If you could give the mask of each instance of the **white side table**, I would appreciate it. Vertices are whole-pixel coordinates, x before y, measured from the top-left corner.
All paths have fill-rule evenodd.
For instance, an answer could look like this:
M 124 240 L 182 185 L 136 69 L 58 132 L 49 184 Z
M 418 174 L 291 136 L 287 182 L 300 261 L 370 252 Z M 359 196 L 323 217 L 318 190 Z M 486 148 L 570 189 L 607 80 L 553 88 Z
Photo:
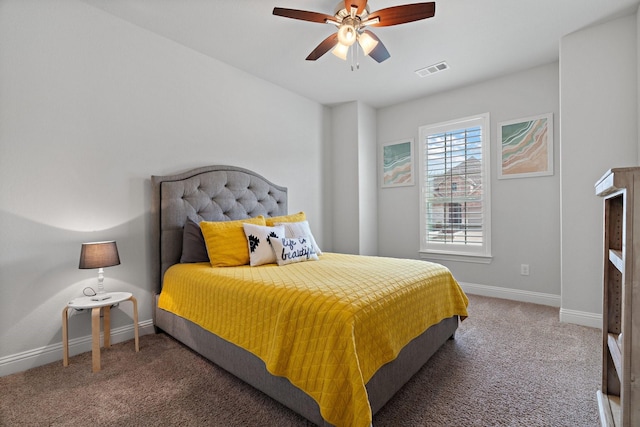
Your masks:
M 68 309 L 92 309 L 92 364 L 93 372 L 97 372 L 101 370 L 100 361 L 100 312 L 103 311 L 104 348 L 110 347 L 110 308 L 115 304 L 127 301 L 131 301 L 133 306 L 135 345 L 135 352 L 139 351 L 138 317 L 137 306 L 137 301 L 130 292 L 109 292 L 110 298 L 99 301 L 92 300 L 91 297 L 80 297 L 70 301 L 63 310 L 62 315 L 63 366 L 68 366 L 69 351 L 68 350 Z

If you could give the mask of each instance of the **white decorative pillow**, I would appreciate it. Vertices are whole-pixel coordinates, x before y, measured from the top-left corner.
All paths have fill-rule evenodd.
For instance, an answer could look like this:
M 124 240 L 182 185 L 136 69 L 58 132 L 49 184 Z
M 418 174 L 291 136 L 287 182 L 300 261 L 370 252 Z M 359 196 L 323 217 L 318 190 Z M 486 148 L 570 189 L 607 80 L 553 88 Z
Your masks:
M 251 266 L 257 266 L 276 262 L 275 255 L 270 243 L 271 239 L 278 239 L 285 236 L 285 231 L 283 226 L 272 227 L 245 223 L 243 225 L 248 244 L 250 263 Z
M 302 237 L 307 236 L 309 239 L 317 255 L 322 255 L 322 253 L 314 238 L 310 229 L 309 223 L 305 220 L 306 221 L 294 222 L 287 222 L 277 223 L 274 225 L 280 225 L 284 226 L 285 230 L 285 237 L 290 238 Z
M 318 260 L 318 257 L 314 250 L 310 240 L 306 235 L 305 237 L 289 238 L 271 239 L 271 244 L 274 250 L 276 261 L 279 266 L 285 265 L 291 263 L 313 260 Z

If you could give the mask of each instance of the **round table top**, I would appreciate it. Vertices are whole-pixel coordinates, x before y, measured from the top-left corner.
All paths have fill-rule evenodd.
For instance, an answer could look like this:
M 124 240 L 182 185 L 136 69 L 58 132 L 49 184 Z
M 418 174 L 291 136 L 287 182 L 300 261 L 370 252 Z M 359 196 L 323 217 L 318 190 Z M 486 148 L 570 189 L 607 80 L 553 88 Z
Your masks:
M 103 295 L 107 296 L 108 294 L 109 298 L 100 300 L 95 300 L 92 298 L 97 298 L 97 296 L 85 296 L 76 298 L 72 300 L 68 303 L 68 307 L 76 309 L 85 309 L 109 306 L 114 304 L 128 300 L 132 297 L 132 293 L 126 292 L 107 292 Z

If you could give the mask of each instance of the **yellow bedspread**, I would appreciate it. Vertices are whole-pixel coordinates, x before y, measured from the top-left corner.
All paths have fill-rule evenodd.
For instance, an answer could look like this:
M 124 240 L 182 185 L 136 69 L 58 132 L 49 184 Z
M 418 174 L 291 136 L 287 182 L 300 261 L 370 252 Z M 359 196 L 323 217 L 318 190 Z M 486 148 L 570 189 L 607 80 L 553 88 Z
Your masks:
M 372 417 L 365 385 L 381 366 L 396 358 L 402 348 L 432 325 L 454 315 L 467 316 L 468 299 L 448 270 L 443 266 L 425 261 L 325 253 L 317 261 L 303 262 L 280 267 L 276 265 L 213 268 L 208 264 L 180 264 L 172 266 L 165 274 L 163 289 L 159 298 L 159 307 L 190 320 L 217 335 L 246 349 L 264 361 L 269 372 L 275 375 L 284 376 L 318 402 L 322 416 L 335 426 L 370 426 Z

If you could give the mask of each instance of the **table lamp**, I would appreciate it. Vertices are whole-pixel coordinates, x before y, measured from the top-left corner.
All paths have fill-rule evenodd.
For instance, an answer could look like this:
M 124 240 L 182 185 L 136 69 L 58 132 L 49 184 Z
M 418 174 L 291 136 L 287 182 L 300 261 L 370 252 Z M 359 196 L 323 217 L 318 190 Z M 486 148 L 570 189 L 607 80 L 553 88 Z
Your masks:
M 111 297 L 109 294 L 105 293 L 103 285 L 104 277 L 104 273 L 103 268 L 112 266 L 119 265 L 120 261 L 117 248 L 115 241 L 106 241 L 102 242 L 82 243 L 79 265 L 79 269 L 93 269 L 98 268 L 98 289 L 95 295 L 91 297 L 92 300 L 99 301 L 107 299 Z

